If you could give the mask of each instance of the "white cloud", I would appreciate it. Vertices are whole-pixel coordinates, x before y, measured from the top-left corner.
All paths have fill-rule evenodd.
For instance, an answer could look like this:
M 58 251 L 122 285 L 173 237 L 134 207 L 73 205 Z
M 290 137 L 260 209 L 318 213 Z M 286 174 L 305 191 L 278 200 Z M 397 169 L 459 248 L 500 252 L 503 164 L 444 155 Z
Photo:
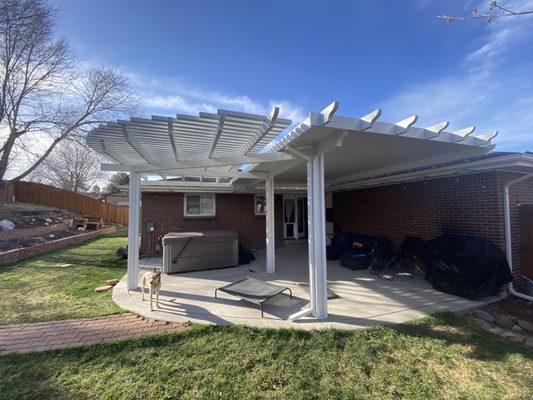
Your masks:
M 268 115 L 274 106 L 280 107 L 280 116 L 291 119 L 295 124 L 304 119 L 305 115 L 301 107 L 286 99 L 270 99 L 262 101 L 254 99 L 247 95 L 234 95 L 215 90 L 211 90 L 188 84 L 181 79 L 166 77 L 150 77 L 138 74 L 128 73 L 133 86 L 140 94 L 142 105 L 142 112 L 152 114 L 172 115 L 179 113 L 197 115 L 198 112 L 207 112 L 216 113 L 217 109 L 227 109 L 249 113 Z
M 533 60 L 524 59 L 522 55 L 526 49 L 532 50 L 533 24 L 533 16 L 518 16 L 496 19 L 492 23 L 480 22 L 455 22 L 458 23 L 479 23 L 483 31 L 476 49 L 465 55 L 463 63 L 458 70 L 446 77 L 406 87 L 389 98 L 382 104 L 386 120 L 400 120 L 415 113 L 420 116 L 418 125 L 427 126 L 449 118 L 451 130 L 464 128 L 471 125 L 477 125 L 477 133 L 493 130 L 499 130 L 500 134 L 495 141 L 498 150 L 533 150 L 533 79 Z M 533 8 L 533 1 L 505 4 L 514 10 Z M 486 2 L 482 2 L 478 10 L 486 8 Z

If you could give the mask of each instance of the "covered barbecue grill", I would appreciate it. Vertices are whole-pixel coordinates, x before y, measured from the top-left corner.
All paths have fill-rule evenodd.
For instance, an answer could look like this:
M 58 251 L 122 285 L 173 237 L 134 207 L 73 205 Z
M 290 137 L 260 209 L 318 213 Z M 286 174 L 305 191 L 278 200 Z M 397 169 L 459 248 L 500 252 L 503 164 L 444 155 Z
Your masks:
M 238 257 L 239 253 L 239 248 L 238 233 L 232 230 L 214 229 L 206 229 L 186 232 L 172 232 L 164 236 L 162 241 L 163 247 L 163 269 L 165 273 L 174 273 L 228 267 L 237 266 L 239 263 Z

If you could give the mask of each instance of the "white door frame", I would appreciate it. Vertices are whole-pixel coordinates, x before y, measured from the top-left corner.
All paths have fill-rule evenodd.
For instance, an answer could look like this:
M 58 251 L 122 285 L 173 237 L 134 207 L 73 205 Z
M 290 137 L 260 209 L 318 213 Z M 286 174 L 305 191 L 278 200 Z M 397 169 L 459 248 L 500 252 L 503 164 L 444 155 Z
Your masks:
M 283 226 L 284 238 L 285 240 L 296 239 L 298 238 L 298 211 L 297 196 L 293 195 L 287 195 L 283 194 Z M 294 222 L 288 223 L 285 222 L 285 200 L 294 200 Z M 293 237 L 287 237 L 287 225 L 293 225 Z
M 297 203 L 296 212 L 297 212 L 296 217 L 296 235 L 298 239 L 302 239 L 307 237 L 307 232 L 308 230 L 306 218 L 303 218 L 302 224 L 303 228 L 302 237 L 300 234 L 299 228 L 300 222 L 300 218 L 299 214 L 301 210 L 302 211 L 305 212 L 307 205 L 307 200 L 306 196 L 297 196 L 296 199 L 296 205 Z M 303 205 L 301 208 L 298 204 L 299 199 L 303 201 Z

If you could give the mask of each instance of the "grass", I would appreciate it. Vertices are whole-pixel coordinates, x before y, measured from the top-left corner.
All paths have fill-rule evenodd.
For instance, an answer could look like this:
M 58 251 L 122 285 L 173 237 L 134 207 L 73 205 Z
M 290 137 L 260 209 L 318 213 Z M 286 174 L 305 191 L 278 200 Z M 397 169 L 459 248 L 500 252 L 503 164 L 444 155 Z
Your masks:
M 6 266 L 0 266 L 0 325 L 16 323 L 44 321 L 97 316 L 124 312 L 112 301 L 111 292 L 97 293 L 93 289 L 101 285 L 108 279 L 116 278 L 120 279 L 125 273 L 125 260 L 116 259 L 115 252 L 118 247 L 125 246 L 127 239 L 121 231 L 113 234 L 104 235 L 82 244 L 38 256 Z
M 468 320 L 450 313 L 395 327 L 376 327 L 355 331 L 324 331 L 272 330 L 241 327 L 220 327 L 196 325 L 179 333 L 64 350 L 0 357 L 0 399 L 240 399 L 533 399 L 533 351 L 469 325 Z M 100 237 L 84 244 L 50 253 L 13 265 L 0 268 L 0 324 L 16 323 L 96 316 L 122 312 L 111 300 L 111 292 L 95 293 L 93 289 L 107 279 L 120 277 L 125 271 L 125 261 L 115 258 L 115 248 L 125 245 L 126 239 L 120 233 Z
M 18 399 L 51 398 L 75 399 L 377 399 L 525 399 L 533 396 L 533 354 L 531 350 L 470 326 L 466 320 L 451 314 L 441 314 L 434 317 L 397 327 L 377 327 L 355 331 L 322 331 L 272 330 L 237 327 L 195 326 L 179 333 L 60 351 L 0 357 L 0 398 Z

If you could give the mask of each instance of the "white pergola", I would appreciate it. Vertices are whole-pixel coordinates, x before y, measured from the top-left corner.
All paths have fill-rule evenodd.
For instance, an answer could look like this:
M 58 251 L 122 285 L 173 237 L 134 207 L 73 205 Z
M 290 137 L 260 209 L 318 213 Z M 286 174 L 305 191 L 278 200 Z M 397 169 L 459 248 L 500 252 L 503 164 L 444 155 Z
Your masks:
M 256 190 L 263 184 L 266 196 L 266 271 L 271 273 L 275 272 L 274 195 L 275 185 L 306 185 L 308 204 L 308 223 L 310 307 L 290 317 L 294 320 L 310 313 L 317 319 L 327 318 L 327 277 L 325 247 L 325 191 L 327 187 L 339 187 L 345 182 L 385 175 L 399 171 L 420 168 L 487 154 L 494 146 L 491 142 L 498 132 L 473 136 L 474 127 L 452 132 L 446 131 L 447 121 L 425 128 L 415 127 L 416 115 L 395 123 L 380 122 L 381 109 L 359 118 L 336 115 L 339 102 L 334 102 L 320 112 L 315 112 L 284 135 L 284 130 L 291 124 L 290 120 L 279 118 L 279 108 L 274 108 L 269 117 L 222 110 L 216 114 L 202 113 L 198 116 L 178 115 L 174 118 L 154 116 L 150 119 L 132 118 L 128 121 L 119 121 L 100 126 L 88 133 L 87 144 L 113 162 L 101 165 L 104 171 L 125 171 L 130 173 L 128 250 L 128 290 L 137 290 L 138 267 L 141 177 L 158 174 L 165 180 L 170 176 L 180 177 L 181 181 L 164 181 L 164 186 L 216 192 Z M 198 177 L 197 182 L 190 182 L 188 177 Z

